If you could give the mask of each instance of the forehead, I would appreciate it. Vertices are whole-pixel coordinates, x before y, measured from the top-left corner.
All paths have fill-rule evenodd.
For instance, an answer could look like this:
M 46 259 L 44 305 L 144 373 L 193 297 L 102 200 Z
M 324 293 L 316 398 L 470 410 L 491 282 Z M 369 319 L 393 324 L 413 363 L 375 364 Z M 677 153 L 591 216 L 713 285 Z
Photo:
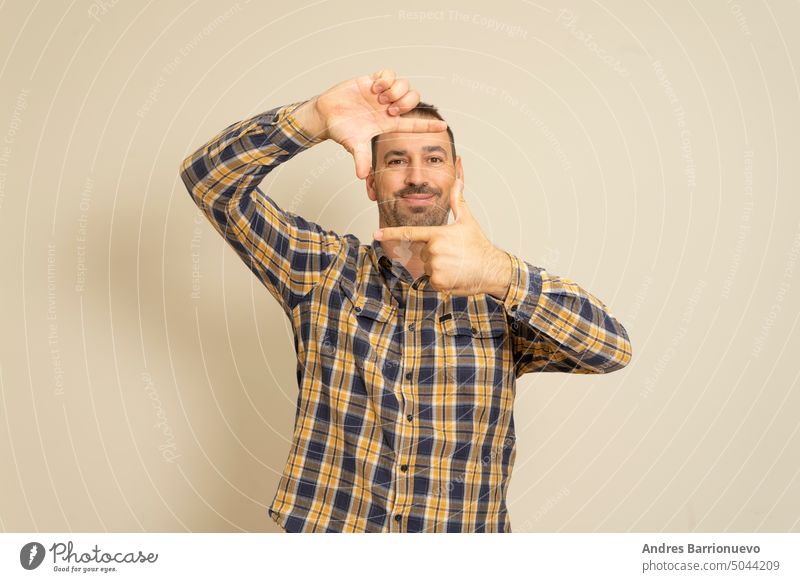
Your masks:
M 430 147 L 438 146 L 445 149 L 445 153 L 450 153 L 450 143 L 447 131 L 440 132 L 427 132 L 423 133 L 403 132 L 394 132 L 379 134 L 377 141 L 377 151 L 382 154 L 390 150 L 396 150 L 405 151 L 409 153 L 421 153 L 427 151 Z

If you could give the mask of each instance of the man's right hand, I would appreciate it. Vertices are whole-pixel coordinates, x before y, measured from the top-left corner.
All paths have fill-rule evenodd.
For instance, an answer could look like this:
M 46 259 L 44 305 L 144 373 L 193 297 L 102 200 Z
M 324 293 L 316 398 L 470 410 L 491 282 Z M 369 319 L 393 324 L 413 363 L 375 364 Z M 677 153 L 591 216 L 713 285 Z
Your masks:
M 368 176 L 372 161 L 371 144 L 372 137 L 386 132 L 438 132 L 447 130 L 447 124 L 442 120 L 415 118 L 401 118 L 402 114 L 412 110 L 420 101 L 419 93 L 411 89 L 408 80 L 396 78 L 394 71 L 388 69 L 361 76 L 339 83 L 305 103 L 294 111 L 295 118 L 311 135 L 325 139 L 333 139 L 354 156 L 357 178 L 364 179 Z

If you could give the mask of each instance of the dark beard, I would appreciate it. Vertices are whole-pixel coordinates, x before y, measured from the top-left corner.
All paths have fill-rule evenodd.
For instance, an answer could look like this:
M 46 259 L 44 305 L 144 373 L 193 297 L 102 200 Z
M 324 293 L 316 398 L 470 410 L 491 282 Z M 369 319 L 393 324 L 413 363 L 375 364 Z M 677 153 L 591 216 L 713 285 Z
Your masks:
M 439 226 L 446 225 L 449 209 L 449 203 L 442 201 L 442 192 L 423 185 L 424 186 L 410 186 L 395 193 L 392 199 L 379 202 L 379 215 L 382 224 L 388 227 L 405 226 Z M 402 197 L 412 194 L 424 194 L 434 194 L 433 203 L 427 206 L 411 207 L 405 212 L 399 211 Z

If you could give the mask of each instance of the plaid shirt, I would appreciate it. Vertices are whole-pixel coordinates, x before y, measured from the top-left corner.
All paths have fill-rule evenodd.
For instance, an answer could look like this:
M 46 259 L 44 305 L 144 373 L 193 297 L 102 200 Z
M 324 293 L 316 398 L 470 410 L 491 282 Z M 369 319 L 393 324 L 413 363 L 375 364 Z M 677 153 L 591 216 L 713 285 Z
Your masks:
M 432 289 L 427 274 L 414 280 L 401 263 L 390 260 L 377 240 L 365 246 L 352 234 L 340 235 L 281 208 L 257 187 L 260 181 L 277 166 L 321 140 L 308 136 L 291 113 L 300 102 L 273 109 L 229 126 L 184 161 L 180 174 L 195 203 L 282 307 L 293 325 L 299 390 L 292 444 L 277 493 L 267 512 L 284 531 L 295 532 L 511 532 L 506 497 L 516 453 L 513 411 L 516 379 L 526 372 L 607 373 L 624 367 L 632 356 L 627 332 L 601 301 L 569 280 L 548 273 L 512 255 L 513 277 L 504 301 L 489 295 L 451 296 Z

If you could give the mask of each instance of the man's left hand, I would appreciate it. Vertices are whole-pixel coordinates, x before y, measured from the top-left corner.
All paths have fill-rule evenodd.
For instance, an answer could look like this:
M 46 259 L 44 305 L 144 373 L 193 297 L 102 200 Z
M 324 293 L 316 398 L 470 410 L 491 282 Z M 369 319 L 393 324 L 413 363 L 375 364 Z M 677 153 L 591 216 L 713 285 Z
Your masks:
M 510 255 L 494 246 L 484 235 L 463 197 L 463 178 L 457 176 L 450 192 L 450 205 L 454 218 L 454 223 L 441 226 L 407 226 L 382 228 L 375 232 L 374 239 L 384 241 L 425 242 L 420 257 L 424 264 L 424 270 L 435 290 L 455 295 L 490 294 L 502 300 L 508 289 L 512 272 Z

